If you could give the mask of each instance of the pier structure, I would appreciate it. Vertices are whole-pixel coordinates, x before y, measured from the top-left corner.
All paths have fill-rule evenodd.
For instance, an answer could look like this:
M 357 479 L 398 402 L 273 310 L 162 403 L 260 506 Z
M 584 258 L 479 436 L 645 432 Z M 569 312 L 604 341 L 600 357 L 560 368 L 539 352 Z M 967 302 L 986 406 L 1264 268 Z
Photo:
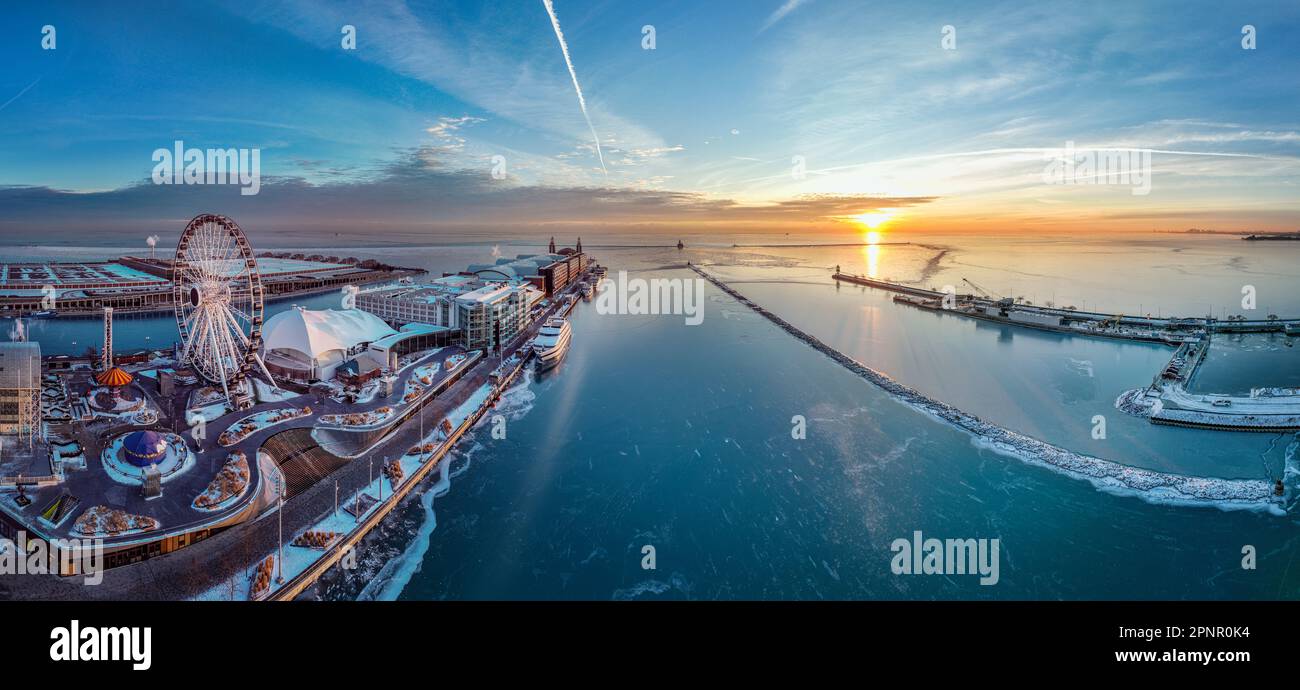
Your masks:
M 1216 334 L 1279 333 L 1287 337 L 1300 335 L 1300 319 L 1270 319 L 1156 318 L 1021 305 L 1008 298 L 997 300 L 977 295 L 943 292 L 837 272 L 832 276 L 834 280 L 894 292 L 894 303 L 1008 325 L 1045 330 L 1063 334 L 1157 343 L 1176 347 L 1168 364 L 1156 374 L 1148 387 L 1121 393 L 1115 404 L 1121 410 L 1148 418 L 1152 423 L 1214 430 L 1271 432 L 1300 430 L 1300 389 L 1260 388 L 1246 396 L 1189 391 L 1193 377 L 1206 355 Z
M 1014 325 L 1072 334 L 1163 343 L 1173 345 L 1192 339 L 1199 339 L 1207 333 L 1300 333 L 1300 319 L 1279 319 L 1222 320 L 1206 317 L 1155 317 L 1085 311 L 1015 303 L 1009 298 L 997 300 L 970 293 L 945 292 L 843 273 L 836 273 L 831 276 L 836 281 L 866 286 L 911 297 L 894 301 L 913 306 Z
M 119 315 L 146 314 L 173 311 L 172 260 L 124 255 L 115 261 L 0 264 L 0 317 L 98 317 L 104 308 L 114 308 Z M 266 300 L 271 300 L 338 290 L 344 286 L 388 282 L 427 273 L 421 269 L 394 267 L 376 262 L 315 255 L 298 259 L 263 252 L 258 258 Z
M 316 544 L 323 487 L 330 478 L 356 500 L 356 524 L 337 532 L 351 535 L 333 546 L 353 545 L 389 513 L 514 383 L 532 356 L 531 338 L 548 315 L 567 314 L 578 303 L 576 283 L 558 292 L 528 327 L 489 350 L 407 337 L 419 347 L 403 356 L 393 356 L 375 394 L 344 390 L 333 380 L 281 391 L 266 385 L 253 386 L 254 405 L 243 410 L 217 404 L 197 427 L 191 418 L 211 395 L 191 372 L 152 360 L 134 365 L 118 361 L 135 372 L 121 409 L 93 410 L 90 419 L 67 419 L 51 426 L 50 450 L 20 468 L 0 467 L 0 536 L 56 542 L 71 537 L 103 539 L 103 566 L 111 570 L 105 587 L 88 589 L 60 584 L 65 578 L 25 580 L 18 598 L 138 598 L 195 596 L 242 577 L 268 558 L 284 570 L 285 582 L 244 595 L 253 599 L 286 598 L 301 592 L 336 561 L 339 550 L 305 549 L 298 542 Z M 142 430 L 165 442 L 155 474 L 136 477 L 129 463 Z M 67 393 L 91 395 L 99 385 L 93 376 L 95 361 L 49 373 Z M 124 566 L 184 549 L 192 556 L 158 561 L 145 570 Z M 274 531 L 277 521 L 257 520 L 275 509 L 284 517 L 284 540 Z M 390 487 L 376 486 L 367 466 L 373 460 Z M 63 575 L 78 575 L 78 554 L 69 552 Z M 410 449 L 434 445 L 414 460 Z

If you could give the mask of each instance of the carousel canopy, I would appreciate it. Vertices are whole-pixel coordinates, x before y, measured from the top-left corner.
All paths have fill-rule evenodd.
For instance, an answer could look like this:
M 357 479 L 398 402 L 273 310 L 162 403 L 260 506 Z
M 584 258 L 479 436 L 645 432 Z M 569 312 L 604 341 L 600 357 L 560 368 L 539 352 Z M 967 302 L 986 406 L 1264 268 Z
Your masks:
M 104 386 L 120 387 L 130 384 L 134 377 L 118 367 L 114 366 L 101 373 L 96 376 L 97 383 Z
M 165 455 L 168 445 L 166 440 L 157 432 L 150 430 L 141 430 L 130 433 L 123 442 L 123 450 L 128 461 L 137 466 L 146 467 L 157 462 Z

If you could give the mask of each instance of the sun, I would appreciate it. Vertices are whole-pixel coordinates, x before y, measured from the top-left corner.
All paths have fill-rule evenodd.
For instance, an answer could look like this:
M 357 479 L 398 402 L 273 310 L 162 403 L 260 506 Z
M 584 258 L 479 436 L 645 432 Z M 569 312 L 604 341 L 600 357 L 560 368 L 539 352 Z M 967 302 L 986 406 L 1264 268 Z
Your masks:
M 883 208 L 853 216 L 853 219 L 870 230 L 877 230 L 895 217 L 896 213 L 894 209 Z

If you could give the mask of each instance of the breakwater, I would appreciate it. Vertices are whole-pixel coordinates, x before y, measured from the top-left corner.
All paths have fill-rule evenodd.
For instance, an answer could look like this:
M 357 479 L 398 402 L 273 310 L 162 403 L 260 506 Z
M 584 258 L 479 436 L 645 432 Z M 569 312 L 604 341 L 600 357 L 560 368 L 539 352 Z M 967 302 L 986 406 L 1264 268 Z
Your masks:
M 851 358 L 750 300 L 708 272 L 692 264 L 690 268 L 721 290 L 792 335 L 910 407 L 971 434 L 979 446 L 1092 483 L 1096 488 L 1116 494 L 1136 496 L 1151 503 L 1261 510 L 1277 513 L 1284 512 L 1269 483 L 1263 480 L 1206 478 L 1181 475 L 1133 467 L 1068 450 L 985 421 L 976 416 L 931 398 Z

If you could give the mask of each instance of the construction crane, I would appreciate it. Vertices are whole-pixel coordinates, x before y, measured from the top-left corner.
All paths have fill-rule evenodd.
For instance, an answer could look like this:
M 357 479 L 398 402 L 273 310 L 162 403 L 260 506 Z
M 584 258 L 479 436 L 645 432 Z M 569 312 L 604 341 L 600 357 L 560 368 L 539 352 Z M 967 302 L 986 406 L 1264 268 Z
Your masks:
M 1011 306 L 1016 301 L 1011 298 L 1002 297 L 999 295 L 988 290 L 968 279 L 962 277 L 962 281 L 970 285 L 982 297 L 987 300 L 996 302 L 1001 306 L 1005 308 Z
M 982 297 L 986 299 L 995 300 L 999 297 L 985 289 L 973 281 L 970 280 L 963 277 L 962 281 L 968 284 Z

